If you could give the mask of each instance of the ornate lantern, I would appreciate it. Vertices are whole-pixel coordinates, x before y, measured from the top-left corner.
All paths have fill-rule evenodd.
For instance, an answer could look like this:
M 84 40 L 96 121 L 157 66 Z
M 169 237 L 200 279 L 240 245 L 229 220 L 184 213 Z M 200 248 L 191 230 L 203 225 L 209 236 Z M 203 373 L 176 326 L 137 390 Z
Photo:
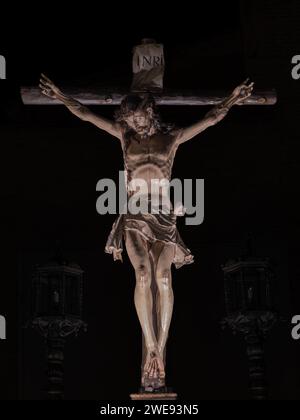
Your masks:
M 266 334 L 269 332 L 278 318 L 273 309 L 272 294 L 274 274 L 269 259 L 250 256 L 239 258 L 235 260 L 231 259 L 222 267 L 225 279 L 225 296 L 227 316 L 223 319 L 223 325 L 231 328 L 234 333 L 242 333 L 246 342 L 249 365 L 250 388 L 253 399 L 259 400 L 263 400 L 267 398 L 267 389 L 265 377 L 264 352 L 264 342 Z
M 41 266 L 37 266 L 33 278 L 32 303 L 32 314 L 30 325 L 40 333 L 45 338 L 47 346 L 48 376 L 48 399 L 63 399 L 63 373 L 64 347 L 66 338 L 73 335 L 77 336 L 80 330 L 86 329 L 86 325 L 82 319 L 83 281 L 83 270 L 76 264 L 72 263 L 68 263 L 60 257 L 57 257 L 48 263 Z

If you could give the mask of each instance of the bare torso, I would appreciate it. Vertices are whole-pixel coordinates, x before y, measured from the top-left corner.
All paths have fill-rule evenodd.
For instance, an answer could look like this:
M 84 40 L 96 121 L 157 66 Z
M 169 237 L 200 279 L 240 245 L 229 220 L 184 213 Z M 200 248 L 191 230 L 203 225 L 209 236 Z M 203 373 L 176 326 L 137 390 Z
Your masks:
M 128 136 L 124 136 L 122 143 L 123 147 L 124 163 L 128 178 L 128 183 L 135 180 L 142 180 L 147 183 L 148 191 L 151 192 L 151 183 L 167 179 L 169 181 L 171 180 L 171 176 L 174 159 L 178 146 L 177 142 L 178 132 L 176 129 L 166 134 L 162 133 L 157 133 L 152 136 L 144 137 L 134 135 Z

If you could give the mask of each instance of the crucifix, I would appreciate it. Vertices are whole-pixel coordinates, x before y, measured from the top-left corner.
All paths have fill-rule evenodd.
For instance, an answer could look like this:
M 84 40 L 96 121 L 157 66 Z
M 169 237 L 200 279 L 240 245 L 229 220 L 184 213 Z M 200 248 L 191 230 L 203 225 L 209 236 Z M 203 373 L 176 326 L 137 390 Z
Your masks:
M 172 92 L 164 90 L 162 80 L 164 69 L 164 63 L 162 45 L 147 39 L 135 48 L 133 66 L 134 76 L 131 90 L 105 91 L 99 92 L 91 87 L 88 91 L 73 88 L 60 90 L 47 76 L 42 74 L 39 87 L 22 87 L 21 92 L 24 103 L 30 105 L 47 105 L 64 104 L 76 117 L 93 124 L 119 141 L 123 153 L 128 198 L 132 197 L 132 182 L 141 178 L 151 188 L 151 180 L 170 180 L 174 157 L 180 145 L 192 139 L 208 128 L 220 123 L 234 105 L 272 105 L 276 103 L 276 91 L 253 92 L 254 84 L 247 80 L 230 93 L 202 94 L 195 92 Z M 176 394 L 169 393 L 166 384 L 166 346 L 172 315 L 174 298 L 173 294 L 171 269 L 172 263 L 177 268 L 193 262 L 193 255 L 181 238 L 176 226 L 176 218 L 180 215 L 169 201 L 169 213 L 165 212 L 160 203 L 168 201 L 170 197 L 162 197 L 164 192 L 159 190 L 158 195 L 140 193 L 139 199 L 152 208 L 148 213 L 133 214 L 129 211 L 119 216 L 114 223 L 106 244 L 105 251 L 113 256 L 114 260 L 122 260 L 124 241 L 129 259 L 134 269 L 136 284 L 134 298 L 137 315 L 141 325 L 143 340 L 143 348 L 141 372 L 141 393 L 132 395 L 132 399 L 176 399 Z M 162 121 L 158 111 L 158 105 L 215 105 L 206 115 L 193 125 L 183 128 L 177 128 Z M 109 120 L 91 111 L 86 105 L 120 105 L 113 121 Z M 155 201 L 156 207 L 153 213 L 153 205 Z

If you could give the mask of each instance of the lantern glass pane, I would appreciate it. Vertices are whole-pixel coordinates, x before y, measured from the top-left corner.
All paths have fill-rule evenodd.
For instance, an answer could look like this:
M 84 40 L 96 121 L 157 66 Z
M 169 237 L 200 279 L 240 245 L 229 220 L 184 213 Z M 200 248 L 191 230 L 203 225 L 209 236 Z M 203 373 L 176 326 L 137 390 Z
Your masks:
M 62 304 L 61 306 L 62 301 L 61 290 L 62 277 L 62 273 L 52 273 L 49 275 L 48 284 L 48 303 L 49 315 L 57 315 L 61 314 L 62 310 Z

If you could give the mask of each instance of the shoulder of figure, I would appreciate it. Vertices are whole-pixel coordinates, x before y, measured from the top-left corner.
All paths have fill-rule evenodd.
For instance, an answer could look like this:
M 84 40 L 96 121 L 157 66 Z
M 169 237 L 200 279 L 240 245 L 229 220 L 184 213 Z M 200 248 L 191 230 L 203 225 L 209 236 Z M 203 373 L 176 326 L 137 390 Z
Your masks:
M 181 137 L 183 133 L 184 129 L 185 128 L 174 127 L 170 132 L 170 136 L 171 134 L 174 139 L 176 143 Z

